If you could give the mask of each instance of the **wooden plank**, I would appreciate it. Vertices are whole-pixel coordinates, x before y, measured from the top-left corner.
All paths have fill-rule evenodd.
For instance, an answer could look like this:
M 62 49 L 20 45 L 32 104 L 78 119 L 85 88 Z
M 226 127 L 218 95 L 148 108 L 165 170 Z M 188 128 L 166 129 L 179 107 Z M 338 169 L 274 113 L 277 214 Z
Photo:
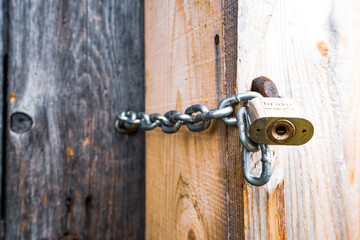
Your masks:
M 240 156 L 241 152 L 238 131 L 232 126 L 228 126 L 226 134 L 225 142 L 222 146 L 226 152 L 226 156 L 225 154 L 227 165 L 226 173 L 228 184 L 228 211 L 229 218 L 228 239 L 244 239 L 244 221 L 243 192 L 245 181 L 242 173 Z M 223 15 L 224 57 L 225 64 L 224 71 L 224 88 L 226 96 L 230 96 L 238 92 L 236 83 L 237 67 L 237 42 L 238 36 L 237 32 L 238 6 L 238 1 L 223 1 Z
M 245 238 L 253 239 L 360 239 L 360 233 L 360 166 L 360 156 L 358 152 L 360 148 L 360 130 L 358 122 L 360 115 L 358 104 L 360 97 L 359 71 L 360 35 L 359 0 L 337 1 L 323 0 L 314 2 L 309 0 L 293 1 L 239 1 L 238 34 L 239 38 L 238 67 L 238 90 L 243 91 L 249 89 L 253 78 L 262 75 L 269 77 L 275 82 L 282 96 L 299 99 L 315 127 L 315 134 L 312 140 L 304 146 L 296 147 L 274 147 L 275 158 L 273 169 L 274 173 L 268 185 L 260 189 L 246 185 L 243 195 Z M 257 154 L 253 159 L 254 164 L 260 158 Z
M 22 127 L 30 121 L 12 118 L 8 138 L 6 224 L 6 239 L 142 239 L 144 235 L 145 188 L 144 183 L 144 136 L 142 132 L 130 135 L 122 135 L 115 132 L 114 125 L 115 116 L 123 109 L 143 110 L 144 104 L 144 76 L 143 1 L 107 1 L 86 0 L 82 1 L 11 1 L 10 10 L 9 89 L 13 97 L 8 106 L 9 117 L 18 112 L 26 113 L 34 121 L 29 131 Z
M 150 113 L 158 112 L 163 114 L 170 109 L 176 109 L 182 112 L 190 105 L 200 103 L 205 104 L 209 109 L 215 108 L 224 96 L 235 91 L 237 31 L 236 25 L 237 1 L 221 1 L 217 0 L 197 1 L 160 1 L 148 0 L 145 4 L 145 27 L 146 111 Z M 233 192 L 235 182 L 229 182 L 228 138 L 226 125 L 215 120 L 209 130 L 199 133 L 191 132 L 184 127 L 175 135 L 166 135 L 159 129 L 148 132 L 146 138 L 146 238 L 154 239 L 223 239 L 240 230 L 233 228 L 239 225 L 239 221 L 232 225 L 233 219 L 240 219 L 236 202 L 229 204 L 229 183 Z M 237 151 L 232 151 L 230 157 L 235 155 Z M 234 133 L 237 128 L 231 128 Z
M 1 32 L 0 39 L 0 90 L 1 88 L 0 95 L 0 135 L 1 133 L 0 140 L 0 182 L 1 180 L 0 189 L 0 239 L 3 239 L 4 235 L 4 231 L 3 230 L 4 226 L 5 206 L 5 195 L 3 190 L 5 182 L 5 177 L 7 176 L 3 172 L 5 168 L 5 152 L 3 152 L 4 148 L 5 141 L 3 141 L 5 137 L 4 128 L 4 120 L 3 116 L 6 111 L 6 107 L 4 103 L 6 96 L 6 88 L 7 54 L 7 16 L 8 18 L 7 9 L 7 4 L 3 2 L 0 6 L 0 34 Z

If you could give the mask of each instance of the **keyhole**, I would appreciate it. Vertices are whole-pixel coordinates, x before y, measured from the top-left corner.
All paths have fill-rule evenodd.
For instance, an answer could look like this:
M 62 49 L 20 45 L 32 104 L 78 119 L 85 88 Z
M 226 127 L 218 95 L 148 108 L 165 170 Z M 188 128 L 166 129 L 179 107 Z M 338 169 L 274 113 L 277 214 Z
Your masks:
M 273 141 L 273 142 L 277 144 L 280 143 L 284 143 L 287 141 L 291 140 L 294 136 L 295 132 L 295 128 L 293 124 L 289 121 L 285 119 L 280 119 L 275 121 L 269 126 L 267 133 L 268 132 L 269 139 Z
M 276 133 L 279 135 L 284 135 L 286 132 L 286 127 L 282 126 L 278 126 L 276 129 Z

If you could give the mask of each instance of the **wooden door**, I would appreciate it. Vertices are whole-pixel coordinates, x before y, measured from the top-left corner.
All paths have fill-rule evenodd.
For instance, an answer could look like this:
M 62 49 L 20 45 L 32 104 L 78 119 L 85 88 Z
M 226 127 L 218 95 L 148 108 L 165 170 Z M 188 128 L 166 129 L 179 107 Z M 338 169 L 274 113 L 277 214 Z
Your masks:
M 3 99 L 0 105 L 4 116 L 1 122 L 2 132 L 2 176 L 1 201 L 2 235 L 7 239 L 141 239 L 144 235 L 145 184 L 144 173 L 144 132 L 127 136 L 119 134 L 114 129 L 115 116 L 124 109 L 142 110 L 144 105 L 144 74 L 143 1 L 103 1 L 99 0 L 65 1 L 11 0 L 0 3 L 1 30 L 0 53 L 2 95 Z
M 277 86 L 281 96 L 294 98 L 299 101 L 315 127 L 315 134 L 312 140 L 305 145 L 297 147 L 273 147 L 273 173 L 269 183 L 263 187 L 253 187 L 246 183 L 242 176 L 239 141 L 236 128 L 225 126 L 221 121 L 213 121 L 211 128 L 205 132 L 193 133 L 184 128 L 174 135 L 167 135 L 158 130 L 146 133 L 146 239 L 360 239 L 360 207 L 359 154 L 360 130 L 358 122 L 360 109 L 357 105 L 360 99 L 359 59 L 360 43 L 359 1 L 300 0 L 290 1 L 237 1 L 217 0 L 195 1 L 180 0 L 162 1 L 146 0 L 145 5 L 145 27 L 146 111 L 163 113 L 171 109 L 182 111 L 192 104 L 202 103 L 214 109 L 223 97 L 239 92 L 249 91 L 252 79 L 264 75 L 271 78 Z M 259 154 L 253 154 L 254 174 L 259 170 Z

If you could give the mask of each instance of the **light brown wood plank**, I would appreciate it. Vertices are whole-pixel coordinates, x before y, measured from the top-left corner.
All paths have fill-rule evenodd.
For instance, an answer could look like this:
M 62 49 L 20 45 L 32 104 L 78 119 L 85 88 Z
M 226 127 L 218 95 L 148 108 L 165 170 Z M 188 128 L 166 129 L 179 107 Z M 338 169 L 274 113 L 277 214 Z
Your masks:
M 187 107 L 193 104 L 202 103 L 211 109 L 216 107 L 221 99 L 229 92 L 230 87 L 226 85 L 226 76 L 235 87 L 236 61 L 236 16 L 236 1 L 184 1 L 180 0 L 166 1 L 157 1 L 147 0 L 145 4 L 145 50 L 146 88 L 146 111 L 150 113 L 158 112 L 163 114 L 170 109 L 174 109 L 184 112 Z M 229 192 L 227 146 L 227 128 L 221 121 L 214 121 L 211 127 L 206 132 L 196 133 L 191 132 L 184 127 L 174 135 L 167 135 L 159 129 L 146 133 L 146 239 L 224 239 L 229 237 Z M 215 35 L 219 35 L 219 44 L 215 43 Z M 226 17 L 222 14 L 227 11 Z M 230 38 L 231 33 L 235 38 Z

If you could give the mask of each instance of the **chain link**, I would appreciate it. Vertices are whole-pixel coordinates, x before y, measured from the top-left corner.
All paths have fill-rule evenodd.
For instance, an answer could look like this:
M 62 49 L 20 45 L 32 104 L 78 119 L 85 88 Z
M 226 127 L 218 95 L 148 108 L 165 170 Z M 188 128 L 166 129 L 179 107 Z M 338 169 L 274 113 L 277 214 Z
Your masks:
M 236 117 L 230 117 L 234 111 L 234 105 L 246 100 L 249 100 L 256 97 L 262 97 L 258 92 L 247 92 L 245 93 L 235 94 L 222 100 L 219 105 L 218 108 L 210 110 L 203 104 L 196 104 L 189 107 L 185 110 L 185 113 L 180 113 L 179 111 L 173 110 L 167 112 L 163 115 L 157 113 L 149 114 L 142 112 L 137 113 L 133 111 L 123 111 L 116 117 L 115 128 L 122 133 L 128 133 L 136 131 L 139 129 L 150 130 L 156 127 L 161 127 L 162 131 L 166 133 L 174 133 L 178 131 L 182 125 L 186 125 L 189 130 L 195 132 L 203 131 L 208 129 L 213 119 L 222 119 L 223 122 L 229 125 L 236 125 L 237 121 Z M 193 115 L 198 112 L 199 114 Z
M 258 144 L 252 141 L 247 135 L 248 117 L 245 107 L 241 107 L 238 111 L 236 115 L 238 131 L 239 131 L 239 138 L 242 145 L 242 167 L 244 176 L 247 181 L 251 184 L 255 186 L 261 186 L 265 184 L 270 180 L 271 174 L 271 151 L 269 146 L 261 144 Z M 261 149 L 262 158 L 261 156 L 262 167 L 262 171 L 260 177 L 254 177 L 250 175 L 250 152 L 255 152 Z
M 242 145 L 242 168 L 245 179 L 251 184 L 257 186 L 261 186 L 267 183 L 271 176 L 271 153 L 270 148 L 266 145 L 258 144 L 252 141 L 248 136 L 247 131 L 249 122 L 247 112 L 245 107 L 240 107 L 235 117 L 231 116 L 234 112 L 234 105 L 250 99 L 263 96 L 256 92 L 247 92 L 245 93 L 237 94 L 223 99 L 219 104 L 218 108 L 210 110 L 203 104 L 196 104 L 187 108 L 184 113 L 174 110 L 168 111 L 163 115 L 156 113 L 149 115 L 143 112 L 123 111 L 117 117 L 115 124 L 116 129 L 120 132 L 125 133 L 135 132 L 139 129 L 150 130 L 156 127 L 161 127 L 162 131 L 166 133 L 174 133 L 178 131 L 182 125 L 186 125 L 189 130 L 195 132 L 203 131 L 208 129 L 213 119 L 221 119 L 226 125 L 237 125 L 240 141 Z M 255 152 L 261 149 L 262 156 L 262 171 L 260 177 L 254 177 L 250 175 L 250 152 Z

